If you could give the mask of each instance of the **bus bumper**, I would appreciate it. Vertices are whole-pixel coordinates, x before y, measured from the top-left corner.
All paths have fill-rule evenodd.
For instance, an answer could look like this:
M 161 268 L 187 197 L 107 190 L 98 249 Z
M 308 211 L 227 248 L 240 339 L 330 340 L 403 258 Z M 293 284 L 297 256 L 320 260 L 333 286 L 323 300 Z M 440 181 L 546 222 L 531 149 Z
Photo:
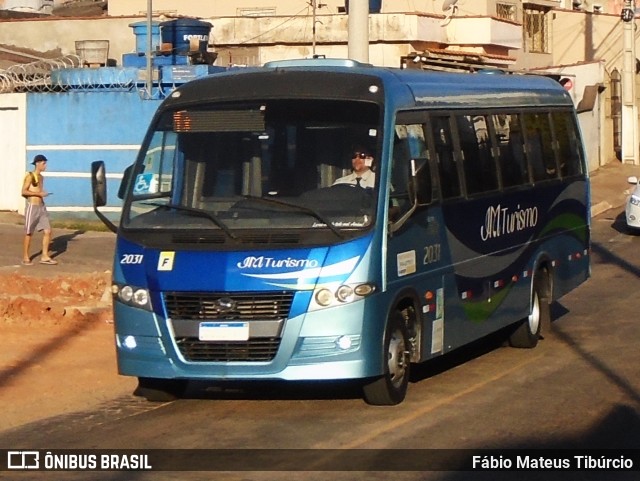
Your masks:
M 364 303 L 360 302 L 333 309 L 309 313 L 287 320 L 275 358 L 267 362 L 245 361 L 212 362 L 202 361 L 188 361 L 181 354 L 172 337 L 170 323 L 152 313 L 116 303 L 116 339 L 118 370 L 121 375 L 169 379 L 216 380 L 341 380 L 371 377 L 381 374 L 380 350 L 378 346 L 369 353 L 362 343 L 362 324 Z

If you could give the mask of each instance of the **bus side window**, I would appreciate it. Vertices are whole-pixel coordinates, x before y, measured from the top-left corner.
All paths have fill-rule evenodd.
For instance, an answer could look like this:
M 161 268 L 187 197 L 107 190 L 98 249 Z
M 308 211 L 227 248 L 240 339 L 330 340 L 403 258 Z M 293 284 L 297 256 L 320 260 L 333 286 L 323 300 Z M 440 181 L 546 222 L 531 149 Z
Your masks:
M 409 185 L 409 177 L 411 169 L 411 160 L 418 158 L 427 158 L 426 143 L 424 137 L 424 132 L 422 124 L 410 124 L 408 125 L 396 125 L 395 130 L 393 153 L 391 170 L 390 189 L 391 208 L 394 209 L 394 216 L 398 213 L 402 213 L 412 206 L 410 204 Z M 431 192 L 418 193 L 421 198 L 431 197 Z M 430 178 L 428 181 L 418 183 L 422 186 L 431 186 Z M 429 171 L 425 168 L 422 172 L 423 175 Z
M 563 178 L 583 174 L 582 161 L 577 131 L 571 112 L 555 112 L 551 113 L 554 130 L 555 143 L 558 147 L 558 154 L 561 174 Z
M 406 136 L 406 126 L 396 126 L 396 134 L 394 137 L 394 142 L 390 183 L 390 197 L 391 207 L 398 211 L 398 213 L 406 208 L 409 202 L 408 185 L 408 169 L 410 158 L 408 143 Z
M 485 117 L 481 115 L 476 116 L 462 115 L 456 117 L 461 150 L 463 154 L 463 167 L 465 175 L 465 181 L 468 194 L 472 194 L 497 190 L 498 186 L 497 167 L 492 155 L 490 138 Z
M 548 113 L 526 113 L 524 117 L 528 159 L 532 170 L 534 181 L 540 181 L 557 178 L 558 172 L 552 140 L 549 118 Z
M 524 150 L 524 139 L 522 133 L 518 114 L 497 114 L 490 117 L 493 123 L 493 127 L 496 134 L 499 154 L 500 169 L 502 178 L 502 185 L 506 188 L 521 185 L 528 183 L 528 170 Z
M 458 197 L 460 196 L 460 191 L 459 178 L 452 140 L 450 123 L 448 116 L 433 116 L 431 123 L 431 128 L 432 132 L 434 149 L 437 155 L 436 161 L 437 161 L 441 193 L 443 199 Z

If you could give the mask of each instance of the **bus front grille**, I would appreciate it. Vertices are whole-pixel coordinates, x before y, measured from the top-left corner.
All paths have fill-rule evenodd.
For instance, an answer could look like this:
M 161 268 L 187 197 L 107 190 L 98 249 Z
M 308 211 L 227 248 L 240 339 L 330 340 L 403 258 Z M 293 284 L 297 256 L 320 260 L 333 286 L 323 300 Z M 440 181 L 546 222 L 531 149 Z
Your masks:
M 214 292 L 210 293 L 176 292 L 165 292 L 164 298 L 167 314 L 172 323 L 176 344 L 185 360 L 195 362 L 269 362 L 276 356 L 280 343 L 280 333 L 284 321 L 288 318 L 293 299 L 293 292 L 276 291 L 274 292 Z M 212 321 L 236 321 L 249 323 L 251 336 L 247 341 L 208 340 L 200 340 L 198 336 L 198 327 L 201 323 Z
M 173 319 L 196 320 L 206 321 L 213 320 L 279 320 L 288 318 L 293 298 L 293 292 L 279 291 L 277 292 L 229 292 L 207 293 L 177 292 L 166 292 L 164 296 L 168 317 Z
M 215 341 L 202 341 L 196 338 L 187 337 L 189 338 L 176 338 L 177 345 L 182 355 L 187 361 L 200 362 L 267 362 L 272 360 L 276 355 L 280 342 L 280 338 L 256 338 L 245 341 L 229 341 L 225 342 Z

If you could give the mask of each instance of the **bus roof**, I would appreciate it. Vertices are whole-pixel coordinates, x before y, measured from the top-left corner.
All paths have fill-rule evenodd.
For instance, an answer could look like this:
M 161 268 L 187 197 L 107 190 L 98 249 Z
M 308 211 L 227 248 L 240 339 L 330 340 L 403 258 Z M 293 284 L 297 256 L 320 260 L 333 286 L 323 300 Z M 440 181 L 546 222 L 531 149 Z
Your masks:
M 385 67 L 378 67 L 346 59 L 301 59 L 266 63 L 264 67 L 237 68 L 189 82 L 180 87 L 167 100 L 168 104 L 198 102 L 267 98 L 337 98 L 391 103 L 400 108 L 422 107 L 445 108 L 492 108 L 522 106 L 569 106 L 574 105 L 568 93 L 557 81 L 541 75 L 507 74 L 492 70 L 473 73 L 454 73 Z M 371 85 L 378 85 L 380 95 L 372 95 Z

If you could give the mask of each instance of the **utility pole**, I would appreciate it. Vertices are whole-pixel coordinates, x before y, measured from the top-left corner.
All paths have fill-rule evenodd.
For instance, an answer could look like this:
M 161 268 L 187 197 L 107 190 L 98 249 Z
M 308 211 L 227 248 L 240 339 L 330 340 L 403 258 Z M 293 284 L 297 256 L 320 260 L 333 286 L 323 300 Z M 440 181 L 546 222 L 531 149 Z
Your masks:
M 312 12 L 312 54 L 315 58 L 316 52 L 316 23 L 318 22 L 316 19 L 316 12 L 317 8 L 321 8 L 327 5 L 320 2 L 318 5 L 317 0 L 311 0 Z
M 640 164 L 640 146 L 638 132 L 638 112 L 636 104 L 636 85 L 635 24 L 635 0 L 626 0 L 621 14 L 623 25 L 623 62 L 622 85 L 622 163 Z
M 147 30 L 147 41 L 146 64 L 146 95 L 150 98 L 152 97 L 153 81 L 153 69 L 152 34 L 152 0 L 147 0 L 147 14 L 146 18 Z
M 369 0 L 349 0 L 348 25 L 348 57 L 353 60 L 359 61 L 365 63 L 369 62 Z

